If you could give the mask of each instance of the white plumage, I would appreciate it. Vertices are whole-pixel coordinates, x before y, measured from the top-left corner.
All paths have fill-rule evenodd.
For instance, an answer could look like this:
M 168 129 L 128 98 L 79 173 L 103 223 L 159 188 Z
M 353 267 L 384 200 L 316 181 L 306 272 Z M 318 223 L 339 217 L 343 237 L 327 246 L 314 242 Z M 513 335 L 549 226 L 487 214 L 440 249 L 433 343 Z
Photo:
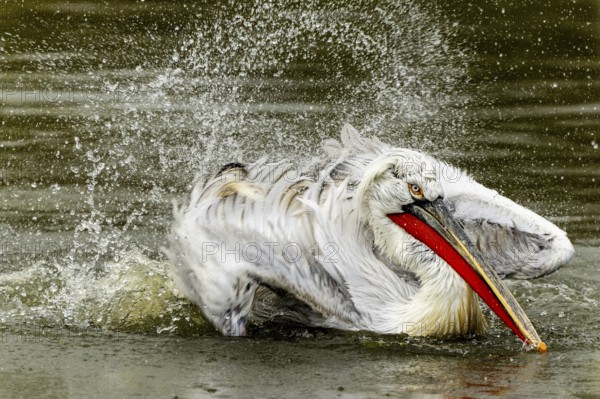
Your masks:
M 225 335 L 244 335 L 250 314 L 257 318 L 283 318 L 310 325 L 350 330 L 368 330 L 381 333 L 407 333 L 413 335 L 459 335 L 485 332 L 485 323 L 477 297 L 469 285 L 435 252 L 391 221 L 388 215 L 403 212 L 405 206 L 418 202 L 444 202 L 478 253 L 501 277 L 534 278 L 553 272 L 572 257 L 573 248 L 565 233 L 544 218 L 479 184 L 462 171 L 420 152 L 388 146 L 377 139 L 364 139 L 347 124 L 342 130 L 341 141 L 329 140 L 323 144 L 329 159 L 309 165 L 302 174 L 289 162 L 269 163 L 261 161 L 248 167 L 233 163 L 205 184 L 196 182 L 189 203 L 176 211 L 169 254 L 174 264 L 174 277 L 180 290 L 201 308 L 205 315 Z M 420 190 L 417 198 L 411 188 Z

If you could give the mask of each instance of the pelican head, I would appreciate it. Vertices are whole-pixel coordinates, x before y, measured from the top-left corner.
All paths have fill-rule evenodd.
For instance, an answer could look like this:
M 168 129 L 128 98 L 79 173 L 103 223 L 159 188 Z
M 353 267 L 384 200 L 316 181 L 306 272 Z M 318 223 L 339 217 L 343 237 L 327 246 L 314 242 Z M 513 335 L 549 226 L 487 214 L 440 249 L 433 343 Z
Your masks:
M 424 287 L 414 297 L 408 312 L 402 318 L 413 322 L 412 328 L 426 329 L 417 335 L 480 334 L 485 332 L 486 324 L 473 291 L 477 293 L 484 301 L 525 344 L 542 352 L 546 351 L 546 344 L 541 341 L 532 324 L 507 287 L 468 236 L 461 221 L 455 217 L 451 202 L 446 200 L 443 180 L 444 168 L 452 168 L 423 153 L 405 149 L 396 149 L 382 154 L 366 167 L 356 195 L 361 216 L 364 222 L 373 232 L 375 245 L 390 262 L 414 273 Z

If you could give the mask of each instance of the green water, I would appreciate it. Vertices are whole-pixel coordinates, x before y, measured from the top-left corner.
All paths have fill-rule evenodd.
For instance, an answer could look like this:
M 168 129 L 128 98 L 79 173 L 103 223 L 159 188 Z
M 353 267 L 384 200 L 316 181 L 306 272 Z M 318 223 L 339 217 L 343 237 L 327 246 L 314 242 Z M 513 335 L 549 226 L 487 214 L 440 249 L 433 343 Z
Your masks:
M 529 397 L 600 397 L 600 235 L 600 149 L 600 3 L 585 0 L 526 2 L 491 1 L 430 3 L 367 1 L 355 6 L 340 2 L 168 2 L 164 1 L 90 3 L 2 1 L 0 7 L 0 397 L 179 397 Z M 423 149 L 469 170 L 478 180 L 542 214 L 566 230 L 578 251 L 570 265 L 543 279 L 509 284 L 550 350 L 544 355 L 523 352 L 517 339 L 494 317 L 488 337 L 451 341 L 306 330 L 253 330 L 250 338 L 228 340 L 215 334 L 191 305 L 174 293 L 162 247 L 170 226 L 172 201 L 183 201 L 195 174 L 208 175 L 225 162 L 288 158 L 299 163 L 319 154 L 319 141 L 336 136 L 345 121 L 397 145 Z

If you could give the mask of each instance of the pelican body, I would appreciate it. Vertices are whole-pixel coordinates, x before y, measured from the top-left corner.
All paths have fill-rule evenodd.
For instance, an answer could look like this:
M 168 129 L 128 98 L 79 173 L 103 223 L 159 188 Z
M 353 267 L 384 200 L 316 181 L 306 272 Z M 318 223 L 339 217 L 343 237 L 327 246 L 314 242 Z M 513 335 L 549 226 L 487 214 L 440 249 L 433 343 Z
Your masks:
M 327 159 L 312 163 L 302 172 L 290 162 L 269 163 L 260 161 L 253 165 L 229 164 L 205 183 L 195 182 L 188 204 L 176 210 L 169 255 L 173 262 L 174 279 L 181 292 L 200 307 L 207 319 L 224 335 L 245 336 L 249 320 L 281 319 L 312 326 L 349 330 L 365 330 L 385 334 L 407 334 L 417 336 L 460 336 L 486 333 L 486 321 L 481 311 L 478 295 L 530 349 L 547 350 L 530 321 L 502 280 L 506 278 L 531 279 L 551 273 L 569 261 L 574 251 L 564 231 L 542 217 L 478 183 L 461 170 L 421 152 L 387 145 L 375 138 L 363 138 L 352 126 L 342 128 L 341 141 L 329 140 L 323 144 Z

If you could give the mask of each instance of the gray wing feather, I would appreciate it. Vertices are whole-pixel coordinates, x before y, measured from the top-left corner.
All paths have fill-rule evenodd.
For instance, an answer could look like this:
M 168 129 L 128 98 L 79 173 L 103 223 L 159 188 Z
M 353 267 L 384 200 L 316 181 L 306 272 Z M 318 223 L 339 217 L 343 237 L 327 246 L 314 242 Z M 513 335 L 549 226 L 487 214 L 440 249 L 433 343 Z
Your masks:
M 196 225 L 203 232 L 195 238 L 225 242 L 228 247 L 252 248 L 252 256 L 242 256 L 241 262 L 246 264 L 248 274 L 261 284 L 287 292 L 327 317 L 332 317 L 348 323 L 356 323 L 360 318 L 342 276 L 336 272 L 332 273 L 313 256 L 315 242 L 312 221 L 300 202 L 294 200 L 302 191 L 295 191 L 294 186 L 307 180 L 302 177 L 291 178 L 298 174 L 291 170 L 293 164 L 283 162 L 275 164 L 255 165 L 245 175 L 218 176 L 218 182 L 209 182 L 198 202 L 205 204 L 194 212 L 202 221 Z
M 461 220 L 469 237 L 500 276 L 504 278 L 527 279 L 540 277 L 553 272 L 568 262 L 575 252 L 572 245 L 564 232 L 545 218 L 476 182 L 468 175 L 444 163 L 441 167 L 447 176 L 453 176 L 453 179 L 441 179 L 444 190 L 444 199 L 454 210 L 454 215 Z

